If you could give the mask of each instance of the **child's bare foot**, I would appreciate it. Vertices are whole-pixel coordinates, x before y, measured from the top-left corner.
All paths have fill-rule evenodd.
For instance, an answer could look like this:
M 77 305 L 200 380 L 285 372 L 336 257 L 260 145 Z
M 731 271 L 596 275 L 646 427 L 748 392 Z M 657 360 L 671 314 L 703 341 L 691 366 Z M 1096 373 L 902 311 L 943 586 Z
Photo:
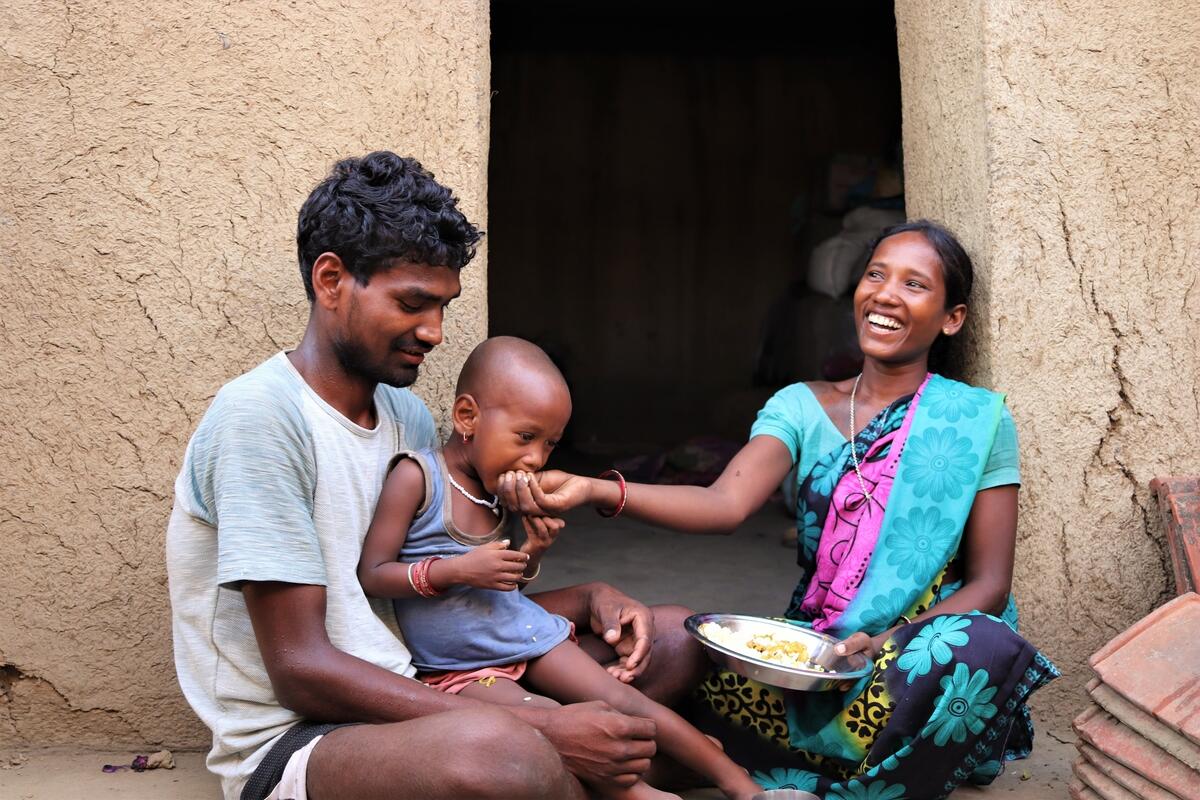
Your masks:
M 612 793 L 606 793 L 602 796 L 611 800 L 683 800 L 678 795 L 656 789 L 643 781 L 640 781 L 630 788 Z
M 723 793 L 731 800 L 748 800 L 765 790 L 750 778 L 744 770 L 741 775 L 727 782 L 723 782 L 720 786 Z

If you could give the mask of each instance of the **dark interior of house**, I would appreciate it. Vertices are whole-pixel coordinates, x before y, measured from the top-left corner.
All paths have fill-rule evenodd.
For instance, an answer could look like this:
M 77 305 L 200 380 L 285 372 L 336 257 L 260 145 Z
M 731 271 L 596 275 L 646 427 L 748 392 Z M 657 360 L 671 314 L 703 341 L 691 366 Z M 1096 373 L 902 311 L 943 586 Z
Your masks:
M 872 239 L 881 227 L 903 218 L 899 65 L 891 2 L 810 3 L 546 2 L 495 0 L 492 5 L 492 117 L 487 237 L 490 333 L 522 336 L 540 344 L 560 365 L 572 388 L 575 409 L 565 442 L 577 451 L 617 458 L 669 450 L 691 442 L 702 456 L 743 443 L 757 409 L 780 387 L 799 380 L 847 378 L 859 369 L 849 301 Z

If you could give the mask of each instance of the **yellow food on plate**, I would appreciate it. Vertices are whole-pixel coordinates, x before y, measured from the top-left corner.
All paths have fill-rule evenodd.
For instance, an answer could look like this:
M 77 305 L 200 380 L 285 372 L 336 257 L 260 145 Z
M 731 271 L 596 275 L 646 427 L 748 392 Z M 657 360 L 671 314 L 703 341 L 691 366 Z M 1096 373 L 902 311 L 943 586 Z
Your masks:
M 739 633 L 718 623 L 707 622 L 700 625 L 698 631 L 708 640 L 745 655 L 770 663 L 788 667 L 820 672 L 828 672 L 825 668 L 809 660 L 809 651 L 807 646 L 801 642 L 771 633 Z

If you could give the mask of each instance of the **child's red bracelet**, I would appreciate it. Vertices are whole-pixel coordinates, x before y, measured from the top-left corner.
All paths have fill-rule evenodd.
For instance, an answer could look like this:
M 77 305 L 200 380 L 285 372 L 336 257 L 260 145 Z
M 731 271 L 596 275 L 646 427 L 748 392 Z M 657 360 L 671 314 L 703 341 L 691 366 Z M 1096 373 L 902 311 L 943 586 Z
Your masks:
M 615 478 L 619 485 L 620 491 L 620 498 L 618 503 L 614 510 L 610 511 L 606 511 L 598 508 L 597 511 L 600 516 L 610 518 L 618 516 L 623 510 L 626 504 L 627 498 L 627 485 L 625 480 L 621 473 L 614 469 L 609 469 L 597 476 L 601 479 Z
M 414 573 L 415 587 L 419 595 L 426 598 L 433 598 L 442 595 L 444 592 L 433 586 L 429 576 L 430 568 L 433 562 L 441 558 L 438 556 L 430 556 L 418 563 Z

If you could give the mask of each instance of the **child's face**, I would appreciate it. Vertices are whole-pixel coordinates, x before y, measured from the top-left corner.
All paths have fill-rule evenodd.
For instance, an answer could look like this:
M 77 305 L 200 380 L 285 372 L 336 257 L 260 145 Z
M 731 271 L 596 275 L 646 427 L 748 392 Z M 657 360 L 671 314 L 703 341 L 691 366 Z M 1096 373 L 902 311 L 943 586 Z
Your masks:
M 495 493 L 499 475 L 514 470 L 534 472 L 542 468 L 560 440 L 571 413 L 571 400 L 565 387 L 557 386 L 551 391 L 530 392 L 503 405 L 489 405 L 480 407 L 470 449 L 472 464 L 488 493 Z

